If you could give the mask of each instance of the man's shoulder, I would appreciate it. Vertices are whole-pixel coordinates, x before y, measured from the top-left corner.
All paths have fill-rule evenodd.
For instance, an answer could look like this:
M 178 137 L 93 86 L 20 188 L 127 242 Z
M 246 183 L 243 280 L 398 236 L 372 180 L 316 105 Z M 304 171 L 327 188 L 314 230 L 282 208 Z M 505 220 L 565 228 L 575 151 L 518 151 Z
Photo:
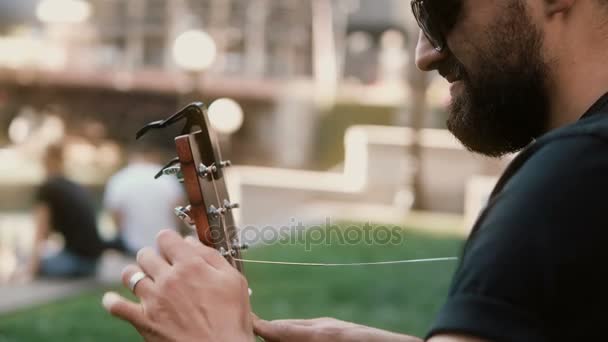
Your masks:
M 513 160 L 512 164 L 505 173 L 505 190 L 518 185 L 526 187 L 551 186 L 558 182 L 573 182 L 569 177 L 580 175 L 603 177 L 608 170 L 608 118 L 608 113 L 589 118 L 551 132 L 540 138 Z
M 543 143 L 549 143 L 558 140 L 570 138 L 585 137 L 594 137 L 598 139 L 608 141 L 608 110 L 603 110 L 605 111 L 595 113 L 594 115 L 580 119 L 576 122 L 554 130 L 541 137 L 538 142 Z
M 572 135 L 561 139 L 556 139 L 537 147 L 536 151 L 530 154 L 515 173 L 509 178 L 498 196 L 505 196 L 519 194 L 518 199 L 525 203 L 546 201 L 549 196 L 557 196 L 563 205 L 567 205 L 573 201 L 584 199 L 579 197 L 601 191 L 608 196 L 608 144 L 608 140 L 591 135 Z
M 554 232 L 561 230 L 571 231 L 584 225 L 589 229 L 602 226 L 602 218 L 608 207 L 604 199 L 608 194 L 608 140 L 603 137 L 604 132 L 593 130 L 593 133 L 577 132 L 566 129 L 563 134 L 555 135 L 549 139 L 541 139 L 515 159 L 502 180 L 503 184 L 493 197 L 487 211 L 482 220 L 478 222 L 479 228 L 490 226 L 504 228 L 504 234 L 545 234 L 547 230 Z
M 134 164 L 132 165 L 128 165 L 114 174 L 111 178 L 111 180 L 116 181 L 124 181 L 128 182 L 134 179 L 141 179 L 147 176 L 154 176 L 162 167 L 161 165 L 149 164 Z
M 67 178 L 63 176 L 55 176 L 57 177 L 52 177 L 46 180 L 41 186 L 41 188 L 47 191 L 65 191 L 66 189 L 70 189 L 74 188 L 79 187 L 76 183 Z

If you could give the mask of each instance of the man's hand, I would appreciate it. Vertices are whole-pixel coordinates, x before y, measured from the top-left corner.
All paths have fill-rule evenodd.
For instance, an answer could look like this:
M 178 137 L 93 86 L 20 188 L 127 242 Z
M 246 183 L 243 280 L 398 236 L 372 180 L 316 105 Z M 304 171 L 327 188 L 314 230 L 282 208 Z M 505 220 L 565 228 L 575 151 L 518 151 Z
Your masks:
M 337 342 L 349 342 L 362 341 L 373 342 L 377 341 L 392 342 L 422 342 L 418 338 L 397 334 L 377 329 L 363 326 L 352 323 L 340 321 L 332 318 L 321 318 L 309 320 L 285 320 L 267 321 L 254 317 L 254 330 L 256 334 L 261 337 L 267 342 L 324 342 L 328 341 Z
M 410 336 L 397 334 L 377 329 L 351 323 L 341 321 L 331 318 L 321 318 L 309 320 L 286 320 L 266 321 L 254 316 L 253 321 L 255 333 L 267 342 L 357 342 L 361 341 L 372 342 L 423 342 L 419 338 Z M 428 342 L 489 342 L 489 341 L 469 336 L 458 334 L 443 334 L 431 338 Z
M 137 254 L 137 264 L 126 267 L 122 274 L 123 283 L 127 286 L 132 274 L 142 271 L 148 276 L 137 283 L 134 291 L 141 303 L 134 303 L 114 293 L 107 293 L 103 299 L 103 305 L 111 314 L 132 324 L 147 341 L 245 341 L 250 342 L 254 340 L 247 283 L 244 277 L 236 270 L 215 250 L 205 246 L 193 239 L 186 241 L 173 231 L 162 231 L 157 238 L 160 256 L 151 249 L 145 248 Z

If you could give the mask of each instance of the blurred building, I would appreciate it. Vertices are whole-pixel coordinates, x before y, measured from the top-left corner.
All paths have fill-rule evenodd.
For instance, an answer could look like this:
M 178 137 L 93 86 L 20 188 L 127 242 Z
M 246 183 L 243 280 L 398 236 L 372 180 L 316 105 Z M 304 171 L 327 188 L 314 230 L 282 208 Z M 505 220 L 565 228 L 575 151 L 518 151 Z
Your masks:
M 402 83 L 406 58 L 403 31 L 406 12 L 402 1 L 318 0 L 313 1 L 279 0 L 51 0 L 14 2 L 0 0 L 3 11 L 0 24 L 6 32 L 0 39 L 0 123 L 4 131 L 25 105 L 40 113 L 52 108 L 63 117 L 68 132 L 93 132 L 121 142 L 131 139 L 133 131 L 152 118 L 170 113 L 189 97 L 207 101 L 226 96 L 234 98 L 245 106 L 248 117 L 242 130 L 234 137 L 239 148 L 239 135 L 244 140 L 259 139 L 259 150 L 236 149 L 261 164 L 285 163 L 265 155 L 272 153 L 282 136 L 268 139 L 268 130 L 280 129 L 275 112 L 301 106 L 307 112 L 326 111 L 317 107 L 318 97 L 330 97 L 330 101 L 396 108 L 403 105 L 407 92 Z M 187 30 L 202 30 L 213 39 L 214 61 L 202 71 L 193 72 L 176 63 L 174 47 L 179 36 Z M 285 165 L 294 167 L 313 163 L 312 152 L 303 154 L 301 160 Z M 317 118 L 300 118 L 314 121 L 300 125 L 312 129 L 320 124 Z M 387 87 L 374 87 L 387 81 L 394 83 Z M 375 123 L 366 119 L 355 123 Z M 193 42 L 192 51 L 201 48 Z
M 288 77 L 305 76 L 310 74 L 310 55 L 311 47 L 310 24 L 310 4 L 304 1 L 292 0 L 277 1 L 273 0 L 254 0 L 250 1 L 212 0 L 205 1 L 183 0 L 94 0 L 90 2 L 93 8 L 91 22 L 95 29 L 98 48 L 104 50 L 106 56 L 113 56 L 112 61 L 120 60 L 129 68 L 157 68 L 176 69 L 171 53 L 173 42 L 182 31 L 195 28 L 204 29 L 212 36 L 218 47 L 218 60 L 209 72 L 221 74 L 233 74 L 262 77 Z
M 392 125 L 405 122 L 394 118 L 401 113 L 409 113 L 410 95 L 407 77 L 410 49 L 414 42 L 408 40 L 411 17 L 408 1 L 397 0 L 0 0 L 0 154 L 19 160 L 10 163 L 10 174 L 32 183 L 38 173 L 34 167 L 26 173 L 15 172 L 37 158 L 38 146 L 59 136 L 70 136 L 75 143 L 74 172 L 97 186 L 120 160 L 115 151 L 133 139 L 134 132 L 147 122 L 167 116 L 186 102 L 195 99 L 209 103 L 224 96 L 234 99 L 244 108 L 245 120 L 239 130 L 225 139 L 231 148 L 228 154 L 236 164 L 318 170 L 343 169 L 345 132 L 352 125 Z M 442 106 L 449 99 L 444 82 L 432 81 L 428 96 L 432 106 L 423 126 L 442 129 Z M 212 46 L 201 46 L 200 41 L 189 42 L 180 54 L 188 61 L 209 57 L 209 64 L 199 68 L 191 68 L 176 59 L 177 42 L 184 33 L 195 30 L 211 37 Z M 148 141 L 170 149 L 177 129 L 150 137 Z M 27 191 L 16 188 L 5 193 L 14 198 L 15 209 L 26 203 Z M 427 206 L 453 211 L 462 210 L 461 202 Z M 449 198 L 462 197 L 465 184 L 457 184 Z M 15 188 L 15 178 L 0 181 Z

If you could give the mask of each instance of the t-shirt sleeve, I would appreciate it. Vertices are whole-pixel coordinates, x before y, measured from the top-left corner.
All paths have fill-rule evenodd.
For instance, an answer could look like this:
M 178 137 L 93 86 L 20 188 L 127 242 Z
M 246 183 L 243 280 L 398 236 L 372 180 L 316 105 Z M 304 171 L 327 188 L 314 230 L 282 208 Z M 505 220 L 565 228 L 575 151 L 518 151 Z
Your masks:
M 599 158 L 608 147 L 605 141 L 590 137 L 576 137 L 548 144 L 540 149 L 509 182 L 500 194 L 492 200 L 478 227 L 467 243 L 447 299 L 427 337 L 447 333 L 461 333 L 497 342 L 524 341 L 542 342 L 551 340 L 551 312 L 559 311 L 564 291 L 585 291 L 582 289 L 566 288 L 559 280 L 572 270 L 581 270 L 597 253 L 598 244 L 592 240 L 606 237 L 603 226 L 606 209 L 604 197 L 608 190 L 608 158 Z

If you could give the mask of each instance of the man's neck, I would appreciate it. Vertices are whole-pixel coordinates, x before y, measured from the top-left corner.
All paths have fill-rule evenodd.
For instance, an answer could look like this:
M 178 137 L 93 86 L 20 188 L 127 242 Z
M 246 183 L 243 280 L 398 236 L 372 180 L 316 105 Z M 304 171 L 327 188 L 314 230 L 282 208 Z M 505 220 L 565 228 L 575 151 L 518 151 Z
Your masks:
M 47 179 L 49 179 L 63 177 L 63 173 L 60 171 L 47 171 Z
M 556 85 L 552 92 L 552 100 L 550 104 L 551 112 L 551 117 L 550 130 L 555 129 L 568 124 L 575 122 L 601 97 L 608 92 L 608 74 L 603 70 L 597 70 L 602 68 L 598 68 L 599 63 L 587 60 L 574 62 L 577 67 L 562 74 L 556 81 Z
M 552 81 L 548 88 L 551 95 L 550 106 L 551 120 L 549 129 L 554 129 L 574 122 L 581 118 L 590 107 L 601 97 L 608 92 L 608 70 L 605 66 L 608 59 L 608 32 L 599 32 L 597 27 L 590 23 L 576 31 L 572 30 L 562 32 L 557 39 L 564 43 L 555 44 L 558 56 L 551 64 L 552 72 Z

